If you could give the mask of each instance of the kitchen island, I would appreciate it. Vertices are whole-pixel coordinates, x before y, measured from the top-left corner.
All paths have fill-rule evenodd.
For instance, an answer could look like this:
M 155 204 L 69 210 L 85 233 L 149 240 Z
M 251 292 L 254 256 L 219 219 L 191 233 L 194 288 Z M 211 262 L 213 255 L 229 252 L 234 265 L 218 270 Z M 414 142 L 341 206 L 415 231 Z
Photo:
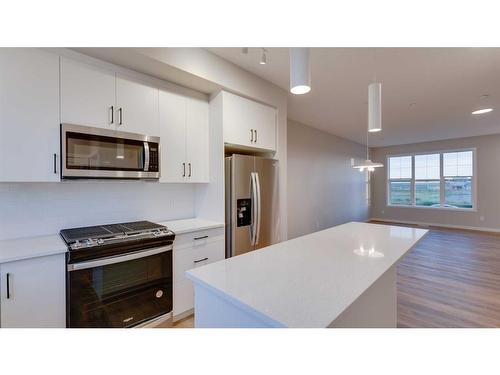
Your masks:
M 188 271 L 186 276 L 193 281 L 195 289 L 195 327 L 396 327 L 397 314 L 396 293 L 396 263 L 427 234 L 428 230 L 416 228 L 354 222 L 350 222 L 198 268 Z

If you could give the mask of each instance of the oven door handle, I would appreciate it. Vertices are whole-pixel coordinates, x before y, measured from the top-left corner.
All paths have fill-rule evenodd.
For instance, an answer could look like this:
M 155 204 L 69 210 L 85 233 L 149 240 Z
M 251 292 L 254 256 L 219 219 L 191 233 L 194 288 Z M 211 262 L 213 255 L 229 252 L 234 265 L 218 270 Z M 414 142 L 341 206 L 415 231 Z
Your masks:
M 172 244 L 167 246 L 159 247 L 144 251 L 144 250 L 128 254 L 121 256 L 108 257 L 100 259 L 93 261 L 89 261 L 71 264 L 66 267 L 69 272 L 74 271 L 97 267 L 113 264 L 129 261 L 142 258 L 149 256 L 158 254 L 172 250 Z

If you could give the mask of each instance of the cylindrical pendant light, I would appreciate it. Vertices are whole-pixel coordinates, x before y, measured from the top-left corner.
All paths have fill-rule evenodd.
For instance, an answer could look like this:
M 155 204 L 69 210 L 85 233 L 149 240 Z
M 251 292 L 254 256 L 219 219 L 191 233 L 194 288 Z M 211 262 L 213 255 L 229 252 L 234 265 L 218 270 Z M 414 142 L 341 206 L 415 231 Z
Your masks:
M 311 90 L 310 79 L 310 69 L 309 48 L 290 48 L 290 89 L 291 93 L 298 95 L 307 93 Z
M 382 130 L 381 111 L 381 83 L 376 82 L 369 85 L 368 92 L 368 132 L 377 132 Z

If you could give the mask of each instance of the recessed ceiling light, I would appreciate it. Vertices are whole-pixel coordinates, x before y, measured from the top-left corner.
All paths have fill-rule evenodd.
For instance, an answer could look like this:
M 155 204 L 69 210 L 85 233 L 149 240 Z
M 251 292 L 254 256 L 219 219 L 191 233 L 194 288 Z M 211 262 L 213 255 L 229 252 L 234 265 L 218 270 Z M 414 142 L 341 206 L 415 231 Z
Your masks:
M 486 108 L 484 109 L 480 109 L 472 112 L 473 115 L 482 114 L 487 113 L 493 111 L 493 109 L 491 108 Z

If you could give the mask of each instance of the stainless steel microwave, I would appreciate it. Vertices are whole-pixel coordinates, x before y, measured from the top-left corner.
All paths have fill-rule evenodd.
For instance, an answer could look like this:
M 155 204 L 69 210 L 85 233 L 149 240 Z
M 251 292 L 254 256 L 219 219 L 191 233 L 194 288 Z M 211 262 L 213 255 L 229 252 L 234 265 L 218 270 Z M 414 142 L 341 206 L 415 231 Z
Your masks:
M 61 179 L 88 178 L 140 179 L 160 179 L 160 138 L 132 133 L 84 126 L 69 124 L 61 124 Z

